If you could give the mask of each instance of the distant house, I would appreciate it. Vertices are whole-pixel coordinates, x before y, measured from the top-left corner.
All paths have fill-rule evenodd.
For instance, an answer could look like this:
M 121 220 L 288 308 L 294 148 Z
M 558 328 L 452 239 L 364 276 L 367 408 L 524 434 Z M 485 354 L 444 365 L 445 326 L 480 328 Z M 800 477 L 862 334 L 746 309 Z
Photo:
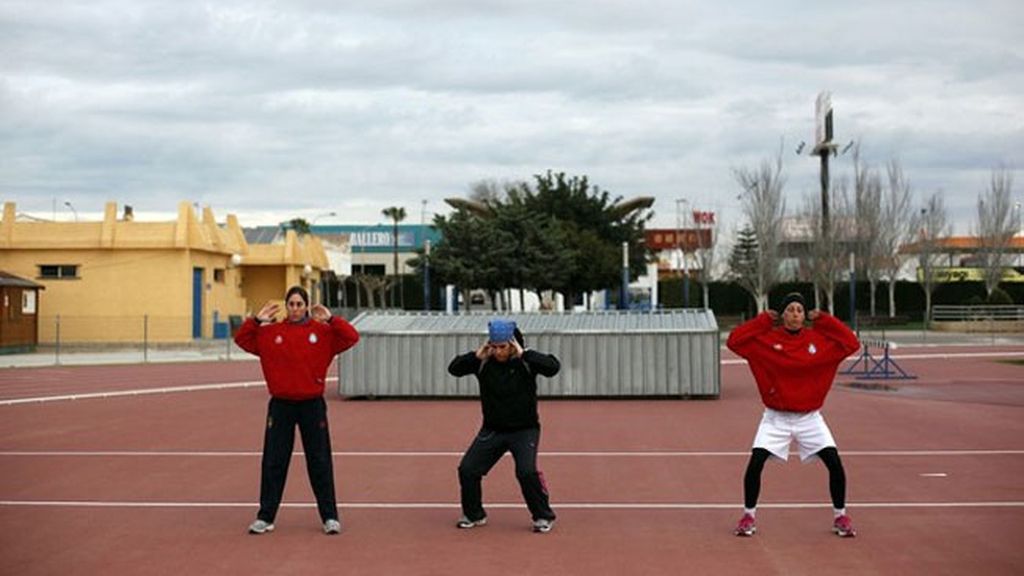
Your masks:
M 0 233 L 0 268 L 19 276 L 32 279 L 47 290 L 47 307 L 39 316 L 39 343 L 56 343 L 59 317 L 61 341 L 88 343 L 187 342 L 194 339 L 228 337 L 229 320 L 257 310 L 266 300 L 281 300 L 289 285 L 302 285 L 315 294 L 321 272 L 328 266 L 322 248 L 316 238 L 299 238 L 291 230 L 278 245 L 248 245 L 235 216 L 229 214 L 225 224 L 217 224 L 209 206 L 200 215 L 190 202 L 180 202 L 176 221 L 136 222 L 129 206 L 119 219 L 115 202 L 107 203 L 102 221 L 64 222 L 18 219 L 14 202 L 4 204 Z

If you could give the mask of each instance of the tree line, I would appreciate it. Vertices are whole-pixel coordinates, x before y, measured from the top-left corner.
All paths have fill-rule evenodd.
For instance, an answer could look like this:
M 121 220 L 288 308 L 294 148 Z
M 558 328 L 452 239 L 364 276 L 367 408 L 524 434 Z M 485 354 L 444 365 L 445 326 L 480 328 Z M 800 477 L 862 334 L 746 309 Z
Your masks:
M 826 238 L 822 233 L 822 210 L 817 194 L 805 196 L 801 216 L 804 249 L 787 255 L 799 259 L 798 277 L 812 282 L 816 307 L 834 312 L 832 297 L 844 271 L 848 271 L 847 258 L 853 253 L 855 278 L 868 280 L 871 316 L 877 315 L 876 288 L 881 281 L 888 284 L 888 315 L 896 316 L 895 289 L 898 273 L 909 259 L 916 259 L 928 311 L 936 288 L 943 243 L 952 234 L 942 190 L 927 195 L 915 206 L 911 185 L 898 160 L 890 160 L 883 171 L 862 161 L 859 144 L 854 148 L 852 187 L 846 178 L 837 178 L 829 188 L 836 226 Z M 734 177 L 743 192 L 740 197 L 745 218 L 728 257 L 728 278 L 743 287 L 754 299 L 760 311 L 767 307 L 768 292 L 782 280 L 783 223 L 786 216 L 781 152 L 772 160 L 764 160 L 758 168 L 735 168 Z M 1012 173 L 1005 166 L 993 169 L 988 186 L 978 193 L 976 214 L 972 231 L 978 242 L 974 265 L 982 270 L 986 292 L 991 300 L 1005 268 L 1010 265 L 1010 243 L 1020 227 L 1020 212 L 1012 206 Z
M 448 215 L 435 215 L 433 225 L 441 232 L 441 239 L 427 256 L 422 252 L 408 263 L 419 273 L 428 264 L 432 275 L 442 284 L 453 284 L 463 293 L 463 301 L 470 307 L 469 290 L 484 289 L 505 308 L 504 295 L 508 289 L 534 292 L 543 303 L 544 292 L 561 293 L 570 307 L 581 294 L 615 287 L 620 284 L 623 266 L 622 245 L 628 245 L 628 268 L 632 277 L 642 274 L 652 255 L 644 242 L 644 227 L 653 215 L 645 206 L 636 207 L 590 183 L 586 176 L 571 176 L 550 170 L 533 176 L 533 181 L 499 183 L 486 181 L 477 183 L 467 201 L 457 203 L 456 210 Z

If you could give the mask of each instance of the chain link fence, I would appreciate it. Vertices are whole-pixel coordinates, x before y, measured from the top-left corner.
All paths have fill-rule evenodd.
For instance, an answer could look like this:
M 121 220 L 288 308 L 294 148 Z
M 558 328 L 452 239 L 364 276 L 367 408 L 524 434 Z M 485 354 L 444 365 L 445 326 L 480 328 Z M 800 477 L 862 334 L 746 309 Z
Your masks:
M 39 316 L 38 350 L 42 353 L 53 352 L 56 364 L 61 364 L 61 354 L 106 352 L 137 353 L 138 359 L 145 362 L 173 353 L 179 356 L 194 356 L 198 359 L 238 359 L 248 355 L 233 343 L 233 336 L 242 321 L 241 316 L 205 316 L 197 324 L 192 316 L 170 316 L 152 315 L 130 316 L 59 315 Z

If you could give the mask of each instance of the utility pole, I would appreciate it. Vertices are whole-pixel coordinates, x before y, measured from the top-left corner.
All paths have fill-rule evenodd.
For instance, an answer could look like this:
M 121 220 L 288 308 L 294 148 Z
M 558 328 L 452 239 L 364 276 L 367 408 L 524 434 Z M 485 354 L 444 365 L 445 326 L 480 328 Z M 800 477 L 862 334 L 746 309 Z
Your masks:
M 677 223 L 677 232 L 676 236 L 677 244 L 680 248 L 681 263 L 683 270 L 683 299 L 682 308 L 689 308 L 689 274 L 687 257 L 686 252 L 687 247 L 683 240 L 684 235 L 680 228 L 685 232 L 686 221 L 686 210 L 679 207 L 688 205 L 688 200 L 684 198 L 680 198 L 676 200 Z
M 837 145 L 833 143 L 833 113 L 831 101 L 831 92 L 823 91 L 817 95 L 815 110 L 815 144 L 810 154 L 820 157 L 820 179 L 822 215 L 821 223 L 822 241 L 827 242 L 831 241 L 830 200 L 830 190 L 829 157 L 837 155 Z M 823 309 L 828 309 L 833 296 L 825 291 L 823 301 Z M 826 257 L 832 257 L 831 253 Z

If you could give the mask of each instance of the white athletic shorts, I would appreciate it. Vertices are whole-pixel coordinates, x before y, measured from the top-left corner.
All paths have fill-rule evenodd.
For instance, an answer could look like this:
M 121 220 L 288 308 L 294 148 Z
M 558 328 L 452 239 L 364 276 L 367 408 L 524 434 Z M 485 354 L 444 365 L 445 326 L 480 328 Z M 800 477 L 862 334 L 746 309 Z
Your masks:
M 805 461 L 815 456 L 817 452 L 827 447 L 835 447 L 835 441 L 820 411 L 802 412 L 785 412 L 766 408 L 753 442 L 753 448 L 761 448 L 767 450 L 774 456 L 784 461 L 788 459 L 790 445 L 795 440 L 801 461 Z

